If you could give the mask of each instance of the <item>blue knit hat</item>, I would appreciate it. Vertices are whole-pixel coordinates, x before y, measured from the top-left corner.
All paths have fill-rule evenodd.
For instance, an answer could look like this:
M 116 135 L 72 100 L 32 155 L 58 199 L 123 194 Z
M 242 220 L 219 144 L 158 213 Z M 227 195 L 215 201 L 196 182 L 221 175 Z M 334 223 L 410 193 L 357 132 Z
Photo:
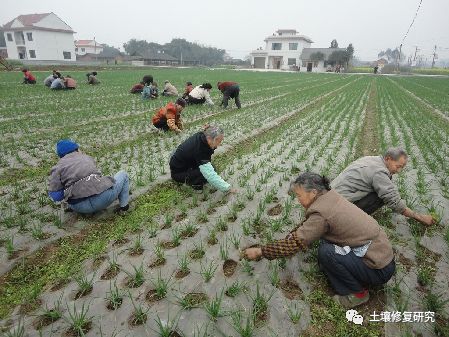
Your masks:
M 61 158 L 70 153 L 76 151 L 79 147 L 79 145 L 75 142 L 69 139 L 61 139 L 56 145 L 56 151 L 57 155 Z

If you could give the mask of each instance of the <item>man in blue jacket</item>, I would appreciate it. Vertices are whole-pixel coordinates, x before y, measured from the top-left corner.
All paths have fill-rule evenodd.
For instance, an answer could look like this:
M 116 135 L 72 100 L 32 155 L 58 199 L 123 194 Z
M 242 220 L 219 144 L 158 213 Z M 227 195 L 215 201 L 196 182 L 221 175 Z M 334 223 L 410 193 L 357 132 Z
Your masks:
M 222 179 L 216 172 L 211 163 L 211 157 L 215 150 L 222 142 L 224 137 L 224 133 L 223 129 L 217 126 L 207 125 L 204 130 L 193 135 L 180 144 L 170 159 L 170 167 L 172 179 L 178 182 L 187 184 L 200 191 L 206 183 L 210 183 L 215 188 L 224 192 L 235 192 L 235 190 L 231 189 L 231 185 Z

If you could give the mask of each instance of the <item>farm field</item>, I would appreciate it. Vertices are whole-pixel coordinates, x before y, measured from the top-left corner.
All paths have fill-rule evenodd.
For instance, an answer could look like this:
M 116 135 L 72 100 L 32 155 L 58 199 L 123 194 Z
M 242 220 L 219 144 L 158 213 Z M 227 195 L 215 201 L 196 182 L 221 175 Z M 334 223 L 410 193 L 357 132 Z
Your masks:
M 11 336 L 277 336 L 449 336 L 449 78 L 404 77 L 340 74 L 268 73 L 205 69 L 167 69 L 98 70 L 101 85 L 92 87 L 84 83 L 86 71 L 64 71 L 78 81 L 79 87 L 74 91 L 52 92 L 41 84 L 48 72 L 34 72 L 38 78 L 38 85 L 21 85 L 22 74 L 0 72 L 0 330 Z M 240 251 L 245 247 L 282 238 L 302 220 L 305 211 L 287 194 L 290 183 L 300 172 L 308 170 L 324 174 L 333 179 L 351 162 L 360 156 L 382 154 L 389 146 L 403 146 L 409 154 L 407 168 L 393 178 L 408 206 L 418 211 L 434 213 L 439 223 L 428 229 L 385 208 L 374 215 L 384 227 L 395 249 L 397 272 L 385 287 L 371 290 L 371 301 L 356 310 L 365 318 L 362 326 L 346 321 L 345 310 L 332 300 L 333 292 L 317 265 L 317 243 L 305 252 L 284 260 L 251 262 L 240 260 Z M 82 151 L 94 157 L 104 175 L 113 175 L 120 170 L 128 171 L 132 182 L 131 212 L 124 216 L 115 216 L 109 210 L 88 218 L 64 212 L 47 197 L 46 184 L 50 168 L 56 163 L 55 144 L 61 138 L 72 138 L 80 144 Z M 165 97 L 146 102 L 128 90 L 147 73 L 151 73 L 160 86 L 168 79 L 182 92 L 186 80 L 196 83 L 232 80 L 240 83 L 242 107 L 239 111 L 232 102 L 227 110 L 220 109 L 221 94 L 214 88 L 211 93 L 215 106 L 188 106 L 182 114 L 186 130 L 180 135 L 159 133 L 150 123 L 154 110 L 168 102 Z M 213 157 L 213 164 L 225 179 L 238 189 L 238 193 L 227 195 L 207 188 L 201 193 L 170 182 L 168 160 L 175 147 L 206 123 L 219 123 L 225 130 L 224 143 Z M 413 323 L 370 322 L 370 314 L 383 312 L 435 312 L 435 322 Z

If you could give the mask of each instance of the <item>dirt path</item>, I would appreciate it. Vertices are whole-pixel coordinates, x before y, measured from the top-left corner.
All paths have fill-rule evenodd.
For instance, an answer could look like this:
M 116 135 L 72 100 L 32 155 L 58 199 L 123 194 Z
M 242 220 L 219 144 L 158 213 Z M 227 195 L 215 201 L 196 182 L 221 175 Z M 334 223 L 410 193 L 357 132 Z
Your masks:
M 368 156 L 377 155 L 379 152 L 379 146 L 380 146 L 378 137 L 377 118 L 376 104 L 377 96 L 377 88 L 376 79 L 372 80 L 370 89 L 368 101 L 365 114 L 365 118 L 364 123 L 360 137 L 359 156 Z

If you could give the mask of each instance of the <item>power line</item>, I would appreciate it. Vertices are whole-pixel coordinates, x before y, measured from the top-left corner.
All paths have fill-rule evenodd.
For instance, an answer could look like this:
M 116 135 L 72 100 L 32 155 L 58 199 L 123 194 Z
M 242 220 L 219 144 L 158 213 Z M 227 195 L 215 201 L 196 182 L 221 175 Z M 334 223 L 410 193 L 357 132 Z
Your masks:
M 403 44 L 414 23 L 419 11 L 423 0 L 420 0 L 419 4 L 414 17 L 407 31 L 402 40 L 401 45 Z

